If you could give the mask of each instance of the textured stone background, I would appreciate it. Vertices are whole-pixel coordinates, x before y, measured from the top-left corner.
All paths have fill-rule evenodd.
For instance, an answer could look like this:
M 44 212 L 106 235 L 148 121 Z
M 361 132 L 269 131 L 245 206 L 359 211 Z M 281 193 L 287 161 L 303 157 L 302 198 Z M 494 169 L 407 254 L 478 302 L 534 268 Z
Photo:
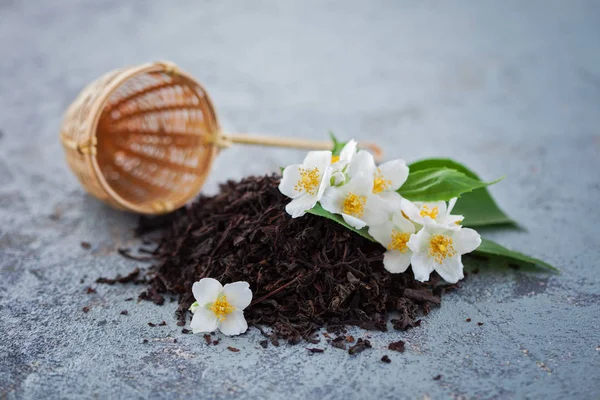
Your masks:
M 600 395 L 600 229 L 600 112 L 600 3 L 596 1 L 529 0 L 487 1 L 172 1 L 34 1 L 0 0 L 0 339 L 0 398 L 305 398 L 568 398 L 597 399 Z M 172 59 L 207 85 L 225 128 L 322 139 L 329 128 L 344 138 L 368 138 L 380 142 L 390 156 L 401 156 L 410 161 L 429 156 L 448 156 L 464 162 L 487 178 L 508 177 L 491 190 L 505 210 L 529 229 L 488 233 L 507 246 L 544 258 L 562 269 L 562 275 L 531 274 L 486 264 L 424 321 L 421 327 L 407 332 L 370 333 L 375 349 L 353 357 L 333 348 L 311 357 L 302 345 L 262 349 L 255 331 L 241 337 L 223 339 L 221 346 L 207 347 L 201 336 L 183 335 L 175 325 L 174 304 L 157 305 L 123 301 L 141 290 L 131 286 L 97 286 L 97 295 L 84 293 L 97 277 L 129 272 L 137 264 L 116 255 L 116 247 L 137 245 L 130 232 L 137 218 L 108 208 L 86 195 L 68 170 L 57 138 L 62 113 L 86 83 L 112 68 L 159 59 Z M 214 191 L 218 182 L 251 173 L 262 174 L 302 157 L 301 152 L 235 147 L 220 155 L 206 190 Z M 409 344 L 406 354 L 390 353 L 384 347 L 400 337 Z M 169 325 L 152 329 L 146 323 L 164 321 Z M 378 360 L 386 353 L 393 359 L 388 366 Z M 92 250 L 80 249 L 82 239 L 92 243 Z M 237 355 L 226 350 L 227 344 L 242 349 Z

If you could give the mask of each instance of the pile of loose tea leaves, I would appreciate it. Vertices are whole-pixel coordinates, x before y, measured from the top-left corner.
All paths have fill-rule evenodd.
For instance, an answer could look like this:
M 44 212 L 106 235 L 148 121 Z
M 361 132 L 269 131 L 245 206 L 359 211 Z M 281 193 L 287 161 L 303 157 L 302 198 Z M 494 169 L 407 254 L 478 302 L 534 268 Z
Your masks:
M 148 272 L 148 289 L 139 296 L 162 305 L 164 294 L 179 294 L 177 315 L 180 327 L 185 324 L 189 307 L 194 301 L 191 289 L 193 283 L 205 277 L 212 277 L 224 284 L 237 281 L 247 281 L 254 294 L 253 301 L 245 311 L 246 321 L 262 330 L 264 326 L 270 328 L 274 337 L 296 343 L 303 338 L 310 341 L 318 328 L 326 327 L 334 331 L 346 325 L 353 325 L 372 330 L 386 330 L 389 314 L 394 328 L 402 331 L 419 324 L 418 315 L 429 313 L 431 305 L 439 305 L 441 293 L 455 285 L 440 286 L 437 274 L 427 283 L 415 282 L 412 272 L 392 275 L 384 269 L 382 263 L 384 248 L 330 220 L 312 215 L 293 220 L 285 211 L 285 205 L 289 200 L 278 191 L 279 176 L 247 177 L 239 182 L 230 181 L 220 186 L 220 193 L 213 197 L 200 196 L 194 204 L 176 214 L 163 230 L 157 246 L 151 253 L 156 262 Z M 144 232 L 166 222 L 142 219 L 138 231 Z

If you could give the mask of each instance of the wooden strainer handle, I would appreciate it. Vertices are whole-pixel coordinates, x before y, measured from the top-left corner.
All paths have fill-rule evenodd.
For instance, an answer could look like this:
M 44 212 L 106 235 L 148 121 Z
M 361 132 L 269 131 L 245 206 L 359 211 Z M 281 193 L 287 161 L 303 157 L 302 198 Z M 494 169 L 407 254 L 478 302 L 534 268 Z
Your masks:
M 277 147 L 312 150 L 330 150 L 333 146 L 333 142 L 328 140 L 323 141 L 317 140 L 310 140 L 290 138 L 283 138 L 264 135 L 252 134 L 230 133 L 221 133 L 220 138 L 225 148 L 230 144 L 236 144 L 255 145 Z M 370 142 L 360 142 L 358 147 L 367 149 L 374 154 L 374 157 L 377 162 L 381 161 L 383 153 L 382 149 L 377 144 Z

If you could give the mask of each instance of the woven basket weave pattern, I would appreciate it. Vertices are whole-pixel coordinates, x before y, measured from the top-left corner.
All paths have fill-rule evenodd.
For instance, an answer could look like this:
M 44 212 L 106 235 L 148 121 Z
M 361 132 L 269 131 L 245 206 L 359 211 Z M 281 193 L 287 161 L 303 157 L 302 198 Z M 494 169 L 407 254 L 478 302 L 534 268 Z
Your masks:
M 204 181 L 217 150 L 213 140 L 218 133 L 218 125 L 212 104 L 203 88 L 190 77 L 179 71 L 171 64 L 158 63 L 150 65 L 113 71 L 103 76 L 85 88 L 66 113 L 61 132 L 61 137 L 69 165 L 83 185 L 90 193 L 116 207 L 142 213 L 153 214 L 168 212 L 186 203 L 198 192 Z

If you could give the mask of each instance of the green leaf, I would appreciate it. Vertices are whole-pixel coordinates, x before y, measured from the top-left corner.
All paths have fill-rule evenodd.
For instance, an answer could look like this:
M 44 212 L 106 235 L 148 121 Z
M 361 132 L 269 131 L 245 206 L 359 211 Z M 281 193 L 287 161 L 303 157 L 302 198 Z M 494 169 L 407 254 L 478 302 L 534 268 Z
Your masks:
M 428 168 L 410 172 L 407 180 L 397 192 L 408 200 L 417 201 L 446 201 L 477 189 L 485 187 L 497 182 L 503 178 L 490 182 L 485 182 L 470 177 L 465 174 L 454 169 L 445 168 Z
M 341 152 L 347 142 L 340 142 L 335 136 L 332 131 L 329 131 L 329 134 L 333 143 L 332 154 L 333 155 L 340 155 Z
M 486 188 L 480 188 L 468 193 L 463 194 L 453 210 L 455 214 L 463 215 L 465 218 L 463 222 L 463 226 L 474 227 L 496 225 L 510 225 L 517 226 L 516 222 L 509 218 L 499 207 Z M 465 166 L 455 161 L 448 159 L 427 159 L 415 162 L 409 165 L 411 173 L 421 170 L 433 168 L 450 168 L 463 173 L 469 177 L 475 179 L 480 180 L 479 176 Z
M 482 244 L 472 253 L 487 256 L 491 256 L 504 258 L 520 265 L 537 267 L 543 267 L 551 270 L 555 272 L 559 272 L 558 268 L 555 267 L 539 259 L 534 258 L 518 252 L 510 250 L 488 239 L 482 238 Z
M 341 215 L 333 214 L 326 210 L 318 203 L 313 208 L 307 211 L 310 215 L 311 214 L 327 218 L 336 222 L 340 224 L 350 230 L 373 242 L 377 242 L 372 236 L 368 234 L 368 228 L 357 229 L 351 226 L 346 223 Z

